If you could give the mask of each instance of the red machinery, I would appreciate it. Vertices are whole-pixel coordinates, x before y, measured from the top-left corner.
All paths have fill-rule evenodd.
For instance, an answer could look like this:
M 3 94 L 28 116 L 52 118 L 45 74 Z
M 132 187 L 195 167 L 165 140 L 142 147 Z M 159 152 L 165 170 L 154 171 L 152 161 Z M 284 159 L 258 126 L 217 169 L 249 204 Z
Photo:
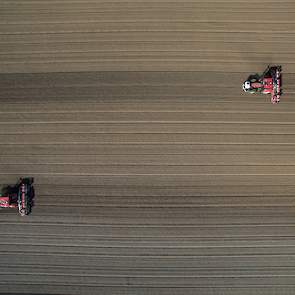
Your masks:
M 20 178 L 19 182 L 14 186 L 8 186 L 2 190 L 4 194 L 0 194 L 0 208 L 17 208 L 21 216 L 27 215 L 31 212 L 33 204 L 34 195 L 33 178 Z
M 274 104 L 279 102 L 280 101 L 280 97 L 282 93 L 281 84 L 281 66 L 268 66 L 268 67 L 261 76 L 257 74 L 255 75 L 250 75 L 247 80 L 243 83 L 243 90 L 246 92 L 250 93 L 254 93 L 271 94 L 271 102 Z

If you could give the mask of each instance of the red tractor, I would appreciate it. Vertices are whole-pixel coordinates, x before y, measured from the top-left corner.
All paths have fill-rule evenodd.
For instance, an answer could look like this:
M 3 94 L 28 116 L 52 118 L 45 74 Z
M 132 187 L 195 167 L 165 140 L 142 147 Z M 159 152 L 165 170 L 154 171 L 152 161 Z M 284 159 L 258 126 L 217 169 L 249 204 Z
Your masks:
M 33 206 L 34 196 L 33 178 L 20 178 L 19 182 L 13 186 L 8 186 L 3 189 L 0 195 L 0 208 L 17 208 L 21 216 L 24 216 L 30 214 Z
M 254 93 L 271 94 L 271 102 L 274 104 L 279 102 L 280 101 L 280 97 L 282 93 L 281 84 L 281 66 L 268 66 L 267 68 L 262 75 L 257 74 L 253 75 L 250 75 L 247 80 L 243 83 L 243 90 L 246 92 L 250 93 Z

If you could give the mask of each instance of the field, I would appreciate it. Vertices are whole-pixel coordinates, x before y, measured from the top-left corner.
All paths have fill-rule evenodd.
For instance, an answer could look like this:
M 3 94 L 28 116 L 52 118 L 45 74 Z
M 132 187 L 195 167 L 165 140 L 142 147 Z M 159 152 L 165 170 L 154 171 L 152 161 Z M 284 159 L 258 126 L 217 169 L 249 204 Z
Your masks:
M 0 294 L 57 294 L 90 295 L 94 294 L 137 295 L 286 295 L 295 293 L 295 64 L 295 1 L 188 0 L 116 0 L 0 0 L 0 186 L 15 183 L 20 176 L 35 177 L 36 203 L 31 216 L 21 217 L 13 210 L 0 210 Z M 282 64 L 284 93 L 279 104 L 271 105 L 269 96 L 256 96 L 242 93 L 242 82 L 251 73 L 262 72 L 268 64 Z

